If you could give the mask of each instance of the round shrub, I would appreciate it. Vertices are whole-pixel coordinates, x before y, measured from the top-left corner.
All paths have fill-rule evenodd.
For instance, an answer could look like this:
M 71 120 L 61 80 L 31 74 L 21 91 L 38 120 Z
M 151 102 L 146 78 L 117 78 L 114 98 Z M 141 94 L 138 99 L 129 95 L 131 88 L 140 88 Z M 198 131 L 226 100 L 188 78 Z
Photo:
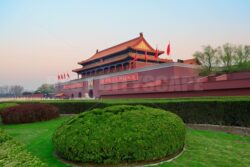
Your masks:
M 5 109 L 1 111 L 2 122 L 5 124 L 11 124 L 26 123 L 42 121 L 53 119 L 59 117 L 59 113 L 57 108 L 51 105 L 45 104 L 33 103 L 35 104 L 23 104 L 6 108 Z
M 102 109 L 95 109 L 91 111 L 82 113 L 66 121 L 59 127 L 58 127 L 53 136 L 53 141 L 56 151 L 59 156 L 68 160 L 86 163 L 109 163 L 132 162 L 136 162 L 148 160 L 156 160 L 177 153 L 183 149 L 185 138 L 185 126 L 182 120 L 176 115 L 170 112 L 162 110 L 138 105 L 136 106 L 121 105 L 119 106 L 113 106 Z

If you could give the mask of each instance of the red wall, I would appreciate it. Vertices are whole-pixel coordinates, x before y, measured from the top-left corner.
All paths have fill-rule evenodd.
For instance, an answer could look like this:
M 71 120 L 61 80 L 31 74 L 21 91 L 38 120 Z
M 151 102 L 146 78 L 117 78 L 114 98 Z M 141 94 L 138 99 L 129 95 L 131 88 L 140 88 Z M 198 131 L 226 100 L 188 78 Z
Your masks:
M 93 88 L 94 97 L 97 98 L 155 98 L 178 97 L 207 96 L 229 96 L 250 95 L 250 72 L 245 72 L 229 74 L 225 74 L 220 76 L 200 77 L 198 75 L 198 71 L 192 66 L 186 66 L 174 65 L 172 66 L 162 66 L 163 68 L 150 69 L 143 71 L 138 70 L 138 80 L 134 81 L 117 83 L 104 84 L 100 84 L 99 79 L 94 79 L 93 83 L 93 87 L 88 87 L 88 81 L 77 81 L 80 82 L 84 82 L 84 87 L 80 88 L 70 89 L 65 90 L 60 88 L 60 91 L 71 97 L 71 94 L 74 94 L 74 97 L 78 97 L 79 92 L 81 92 L 83 97 L 87 93 Z
M 124 89 L 119 89 L 117 88 L 119 84 L 114 84 L 109 87 L 109 89 L 100 89 L 98 92 L 98 97 L 107 98 L 152 98 L 175 97 L 181 97 L 204 96 L 237 96 L 250 95 L 250 72 L 246 72 L 230 74 L 224 74 L 224 76 L 214 76 L 209 79 L 202 77 L 197 76 L 196 70 L 189 69 L 181 67 L 173 67 L 161 70 L 154 70 L 146 72 L 140 73 L 139 81 L 131 83 L 126 84 L 127 87 Z M 167 77 L 161 77 L 163 72 Z M 158 84 L 153 82 L 160 81 L 160 84 Z M 148 83 L 149 87 L 145 87 Z M 147 76 L 151 76 L 148 79 Z

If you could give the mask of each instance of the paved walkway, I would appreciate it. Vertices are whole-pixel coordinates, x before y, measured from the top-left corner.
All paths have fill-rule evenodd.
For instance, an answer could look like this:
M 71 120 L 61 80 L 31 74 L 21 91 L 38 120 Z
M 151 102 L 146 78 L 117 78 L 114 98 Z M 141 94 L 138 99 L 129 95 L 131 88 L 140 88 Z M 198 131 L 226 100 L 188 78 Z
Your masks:
M 192 128 L 192 129 L 205 130 L 209 130 L 222 131 L 228 133 L 240 135 L 245 136 L 250 136 L 250 127 L 245 127 L 229 126 L 214 125 L 206 124 L 186 124 L 186 126 Z

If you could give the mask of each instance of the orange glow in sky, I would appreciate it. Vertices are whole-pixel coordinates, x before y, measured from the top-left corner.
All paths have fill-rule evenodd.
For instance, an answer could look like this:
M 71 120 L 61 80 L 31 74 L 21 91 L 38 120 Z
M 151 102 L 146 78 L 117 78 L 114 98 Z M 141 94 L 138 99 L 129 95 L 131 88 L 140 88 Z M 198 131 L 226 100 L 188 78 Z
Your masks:
M 202 1 L 192 0 L 166 0 L 152 1 L 140 0 L 136 1 L 132 0 L 117 1 L 113 0 L 101 1 L 81 1 L 76 0 L 72 1 L 62 0 L 48 1 L 50 0 L 39 1 L 25 0 L 21 1 L 15 0 L 2 0 L 0 3 L 0 85 L 10 85 L 17 84 L 22 85 L 28 90 L 34 90 L 43 83 L 55 83 L 57 73 L 69 72 L 73 78 L 77 76 L 70 71 L 81 66 L 76 63 L 93 55 L 97 49 L 101 50 L 119 43 L 129 40 L 138 36 L 140 32 L 143 32 L 145 39 L 153 46 L 165 51 L 169 40 L 171 43 L 172 59 L 182 59 L 191 58 L 194 52 L 201 49 L 201 46 L 209 44 L 216 47 L 225 43 L 240 44 L 250 44 L 250 1 L 244 0 L 206 0 Z

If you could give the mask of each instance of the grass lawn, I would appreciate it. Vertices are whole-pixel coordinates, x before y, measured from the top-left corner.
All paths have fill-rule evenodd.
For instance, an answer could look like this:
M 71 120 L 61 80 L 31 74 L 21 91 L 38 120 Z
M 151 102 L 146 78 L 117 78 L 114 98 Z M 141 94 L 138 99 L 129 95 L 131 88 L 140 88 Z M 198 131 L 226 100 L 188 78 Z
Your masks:
M 16 104 L 17 103 L 13 103 L 9 102 L 11 103 L 5 102 L 4 103 L 0 103 L 0 110 L 1 110 L 8 107 L 15 106 Z
M 51 103 L 57 103 L 62 102 L 60 103 L 69 102 L 75 103 L 84 102 L 96 102 L 115 103 L 142 103 L 163 102 L 186 102 L 186 101 L 190 102 L 195 101 L 195 102 L 200 101 L 242 101 L 242 100 L 246 101 L 250 101 L 250 96 L 209 96 L 206 96 L 202 97 L 188 97 L 168 98 L 149 98 L 144 99 L 142 98 L 138 98 L 132 99 L 134 98 L 124 99 L 94 99 L 96 100 L 90 99 L 84 99 L 65 100 L 59 99 L 55 100 L 32 100 L 32 102 Z M 19 101 L 12 100 L 7 103 L 18 103 L 27 102 L 30 100 L 24 101 Z M 8 102 L 0 102 L 0 108 L 1 110 L 1 105 Z
M 181 166 L 185 167 L 187 166 L 194 167 L 205 166 L 210 167 L 217 166 L 224 167 L 222 166 L 229 167 L 227 166 L 241 167 L 250 166 L 250 137 L 243 137 L 235 135 L 219 132 L 209 131 L 195 130 L 188 128 L 187 130 L 186 149 L 184 153 L 177 159 L 171 162 L 160 165 L 162 167 L 177 167 Z M 53 147 L 51 141 L 51 136 L 56 127 L 60 125 L 60 124 L 69 117 L 62 117 L 58 119 L 45 122 L 17 125 L 0 125 L 4 129 L 18 140 L 25 144 L 27 149 L 33 154 L 40 158 L 43 161 L 47 163 L 51 167 L 62 167 L 66 165 L 58 161 L 53 155 Z
M 53 155 L 53 148 L 51 138 L 53 132 L 63 121 L 67 119 L 67 117 L 61 117 L 61 118 L 49 121 L 34 123 L 25 124 L 13 125 L 0 125 L 6 132 L 12 136 L 17 140 L 25 144 L 28 151 L 40 158 L 43 162 L 47 163 L 50 167 L 66 166 L 55 158 Z

